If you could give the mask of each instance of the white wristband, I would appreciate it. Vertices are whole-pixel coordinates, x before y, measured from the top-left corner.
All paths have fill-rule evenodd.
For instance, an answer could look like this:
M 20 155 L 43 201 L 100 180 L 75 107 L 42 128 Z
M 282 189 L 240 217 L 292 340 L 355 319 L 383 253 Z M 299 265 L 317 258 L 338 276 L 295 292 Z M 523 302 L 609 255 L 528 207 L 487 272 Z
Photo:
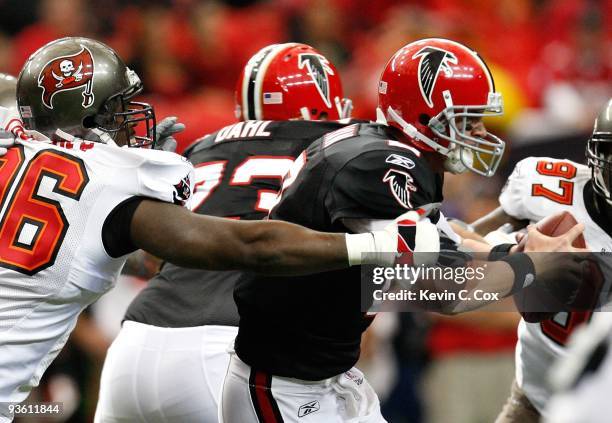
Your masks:
M 394 241 L 392 236 L 388 233 L 384 231 L 375 231 L 373 232 L 358 234 L 346 234 L 346 241 L 348 260 L 350 266 L 365 264 L 374 264 L 389 265 L 393 264 L 394 256 L 397 246 L 397 240 Z M 366 257 L 362 257 L 362 253 L 368 253 Z

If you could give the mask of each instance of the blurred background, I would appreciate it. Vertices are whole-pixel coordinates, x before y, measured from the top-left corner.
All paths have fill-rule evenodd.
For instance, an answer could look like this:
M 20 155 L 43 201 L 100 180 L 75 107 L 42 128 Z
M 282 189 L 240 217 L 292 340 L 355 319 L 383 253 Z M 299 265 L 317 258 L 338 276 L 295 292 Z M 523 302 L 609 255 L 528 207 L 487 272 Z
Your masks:
M 497 206 L 497 192 L 515 162 L 529 155 L 566 157 L 583 163 L 585 143 L 598 110 L 612 94 L 612 0 L 311 0 L 237 0 L 215 1 L 177 0 L 0 0 L 0 71 L 17 75 L 28 56 L 47 42 L 60 37 L 79 35 L 106 41 L 141 76 L 146 90 L 143 96 L 155 106 L 158 118 L 175 114 L 188 128 L 178 136 L 180 150 L 197 138 L 235 121 L 233 95 L 236 78 L 249 57 L 263 46 L 277 42 L 298 41 L 314 46 L 336 64 L 342 77 L 346 95 L 354 100 L 354 117 L 374 119 L 378 76 L 389 57 L 402 45 L 423 37 L 447 37 L 471 46 L 483 56 L 494 74 L 497 90 L 503 93 L 506 115 L 486 125 L 509 143 L 505 159 L 495 178 L 487 179 L 471 174 L 447 178 L 445 214 L 470 222 Z M 507 396 L 513 375 L 513 355 L 518 317 L 513 313 L 472 313 L 462 317 L 446 318 L 407 313 L 402 315 L 382 314 L 364 338 L 361 366 L 382 398 L 384 414 L 390 422 L 491 423 Z M 33 400 L 64 401 L 66 412 L 63 421 L 92 422 L 100 370 L 106 350 L 119 328 L 121 318 L 132 297 L 142 288 L 159 264 L 154 258 L 138 253 L 132 257 L 116 290 L 88 310 L 65 349 L 47 373 L 40 389 L 31 396 Z

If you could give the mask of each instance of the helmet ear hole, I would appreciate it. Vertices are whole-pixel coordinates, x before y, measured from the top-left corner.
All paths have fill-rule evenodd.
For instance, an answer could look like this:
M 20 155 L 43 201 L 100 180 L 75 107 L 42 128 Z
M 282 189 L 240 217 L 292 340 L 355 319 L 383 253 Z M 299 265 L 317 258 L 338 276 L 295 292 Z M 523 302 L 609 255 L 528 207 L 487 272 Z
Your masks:
M 97 126 L 95 120 L 95 116 L 93 115 L 89 115 L 83 118 L 82 125 L 84 128 L 94 128 Z
M 420 114 L 418 119 L 420 124 L 427 126 L 429 123 L 431 119 L 431 117 L 427 114 L 421 113 L 423 114 Z

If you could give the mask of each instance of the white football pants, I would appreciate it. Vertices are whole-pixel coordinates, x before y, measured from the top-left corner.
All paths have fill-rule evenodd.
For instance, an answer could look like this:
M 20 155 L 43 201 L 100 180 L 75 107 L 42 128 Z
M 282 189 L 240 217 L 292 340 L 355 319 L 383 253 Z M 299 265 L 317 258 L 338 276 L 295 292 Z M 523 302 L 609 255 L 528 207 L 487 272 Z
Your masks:
M 332 378 L 314 382 L 274 376 L 253 369 L 232 353 L 229 368 L 224 384 L 220 410 L 219 421 L 225 423 L 387 423 L 381 413 L 378 397 L 361 372 L 355 368 Z
M 140 422 L 145 423 L 165 422 L 170 423 L 217 423 L 219 397 L 229 361 L 228 347 L 232 344 L 239 328 L 224 326 L 206 326 L 187 328 L 162 328 L 129 321 L 125 321 L 119 334 L 110 347 L 102 371 L 99 400 L 94 423 Z

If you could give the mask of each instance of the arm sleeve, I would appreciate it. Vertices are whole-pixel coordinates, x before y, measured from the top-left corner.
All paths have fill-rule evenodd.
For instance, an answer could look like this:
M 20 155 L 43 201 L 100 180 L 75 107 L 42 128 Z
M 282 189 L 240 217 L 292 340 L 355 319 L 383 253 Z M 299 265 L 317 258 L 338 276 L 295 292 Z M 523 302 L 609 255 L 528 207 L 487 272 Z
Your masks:
M 106 219 L 103 225 L 102 232 L 102 239 L 105 250 L 110 257 L 117 258 L 135 251 L 138 249 L 133 243 L 130 234 L 130 229 L 132 218 L 138 206 L 145 198 L 143 197 L 131 197 L 118 204 L 111 212 Z
M 108 210 L 103 213 L 102 238 L 102 244 L 106 252 L 110 257 L 117 258 L 137 250 L 130 237 L 130 230 L 133 214 L 140 203 L 145 199 L 155 200 L 182 205 L 186 205 L 190 199 L 192 190 L 193 168 L 189 162 L 174 153 L 152 150 L 134 151 L 130 149 L 122 152 L 121 160 L 127 161 L 123 164 L 127 169 L 127 164 L 132 165 L 135 173 L 122 171 L 105 190 L 105 197 L 100 199 L 102 208 Z
M 180 205 L 187 206 L 193 191 L 194 172 L 193 167 L 185 158 L 173 153 L 162 151 L 152 150 L 148 150 L 147 160 L 142 163 L 138 168 L 138 194 L 142 196 Z
M 527 198 L 531 195 L 531 184 L 532 174 L 535 173 L 536 159 L 531 158 L 524 159 L 517 163 L 501 192 L 499 198 L 499 202 L 505 213 L 517 219 L 529 219 L 530 215 L 525 203 Z
M 431 172 L 422 161 L 409 153 L 380 150 L 367 152 L 351 160 L 336 174 L 326 198 L 325 203 L 328 212 L 333 222 L 343 218 L 380 220 L 393 219 L 406 212 L 434 202 L 435 192 L 435 181 L 436 175 Z M 387 162 L 389 155 L 403 158 L 410 168 Z

